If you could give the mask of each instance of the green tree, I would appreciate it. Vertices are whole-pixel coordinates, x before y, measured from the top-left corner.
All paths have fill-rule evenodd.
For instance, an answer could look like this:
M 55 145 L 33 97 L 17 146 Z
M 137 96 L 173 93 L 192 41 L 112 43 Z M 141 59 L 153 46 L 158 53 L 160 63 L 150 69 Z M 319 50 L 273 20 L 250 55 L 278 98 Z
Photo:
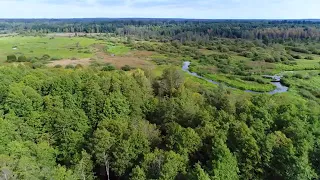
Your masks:
M 17 61 L 17 57 L 13 54 L 9 55 L 7 57 L 7 62 L 16 62 Z
M 94 133 L 94 151 L 100 165 L 105 167 L 109 178 L 110 170 L 119 176 L 123 176 L 127 171 L 129 169 L 133 167 L 135 161 L 143 154 L 149 152 L 149 147 L 152 142 L 150 142 L 143 132 L 141 132 L 139 128 L 134 126 L 135 125 L 125 119 L 109 120 L 106 119 L 99 124 L 98 129 Z
M 211 180 L 210 176 L 203 170 L 199 164 L 196 164 L 192 170 L 189 176 L 188 175 L 188 179 L 193 180 Z
M 170 67 L 172 68 L 165 69 L 162 76 L 160 81 L 158 85 L 159 86 L 158 93 L 161 96 L 166 96 L 166 95 L 170 97 L 174 96 L 182 86 L 184 82 L 184 76 L 182 72 L 176 68 L 174 67 Z
M 173 151 L 166 152 L 166 151 L 156 149 L 154 152 L 150 153 L 144 155 L 144 160 L 141 165 L 141 167 L 145 173 L 148 180 L 149 179 L 171 180 L 172 180 L 176 178 L 179 173 L 184 173 L 186 169 L 186 159 L 182 156 L 173 152 Z
M 167 132 L 167 147 L 175 151 L 180 154 L 187 154 L 195 152 L 201 145 L 201 140 L 199 136 L 193 129 L 189 128 L 184 128 L 179 125 L 175 123 L 171 123 L 166 126 Z

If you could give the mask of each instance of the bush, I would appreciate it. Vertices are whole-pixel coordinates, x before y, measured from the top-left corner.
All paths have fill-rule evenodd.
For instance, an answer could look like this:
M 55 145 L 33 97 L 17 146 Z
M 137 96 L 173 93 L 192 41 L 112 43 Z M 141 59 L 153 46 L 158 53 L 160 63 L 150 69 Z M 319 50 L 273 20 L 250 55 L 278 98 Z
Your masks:
M 75 69 L 82 69 L 84 67 L 80 64 L 77 64 L 75 67 Z
M 301 55 L 290 55 L 295 59 L 303 59 Z
M 44 60 L 49 60 L 50 58 L 51 57 L 47 54 L 43 55 L 41 59 Z
M 65 69 L 74 69 L 75 68 L 74 65 L 70 64 L 66 66 Z
M 7 62 L 16 62 L 17 61 L 17 57 L 13 54 L 9 55 L 7 57 Z
M 240 53 L 240 55 L 248 58 L 253 58 L 254 56 L 255 55 L 251 52 L 247 51 Z
M 62 68 L 62 65 L 58 64 L 59 65 L 55 65 L 54 68 Z
M 310 52 L 308 50 L 297 47 L 290 47 L 291 50 L 297 52 L 301 53 L 310 54 Z
M 23 55 L 22 55 L 18 57 L 18 62 L 27 62 L 27 58 Z
M 253 61 L 260 61 L 271 62 L 275 62 L 274 58 L 269 54 L 263 53 L 259 54 L 256 54 L 255 57 L 252 58 Z
M 292 76 L 299 79 L 303 79 L 303 75 L 298 73 L 296 74 L 295 74 Z
M 308 56 L 304 58 L 307 60 L 314 60 L 314 57 L 312 56 Z
M 113 65 L 109 64 L 111 65 L 107 65 L 102 68 L 102 71 L 112 71 L 116 69 Z
M 217 50 L 217 48 L 213 46 L 210 46 L 206 48 L 209 50 Z
M 34 62 L 36 63 L 32 63 L 31 67 L 34 69 L 40 68 L 44 66 L 43 63 L 39 62 Z
M 38 62 L 40 60 L 36 57 L 32 57 L 32 59 L 31 57 L 29 61 L 32 63 Z
M 53 61 L 57 60 L 61 60 L 63 58 L 57 57 L 52 57 L 51 60 Z
M 283 64 L 290 65 L 290 66 L 297 65 L 297 62 L 293 61 L 284 61 Z
M 229 52 L 229 49 L 227 47 L 219 46 L 218 49 L 220 52 Z
M 134 68 L 130 67 L 132 66 L 126 65 L 121 68 L 123 71 L 129 71 Z

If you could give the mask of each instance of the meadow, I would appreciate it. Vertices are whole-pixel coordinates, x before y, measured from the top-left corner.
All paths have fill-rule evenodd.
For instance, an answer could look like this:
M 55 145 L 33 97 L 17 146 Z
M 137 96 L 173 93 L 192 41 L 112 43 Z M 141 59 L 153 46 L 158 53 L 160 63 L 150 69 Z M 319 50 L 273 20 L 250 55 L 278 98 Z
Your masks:
M 275 86 L 269 83 L 269 79 L 263 79 L 261 75 L 266 74 L 281 74 L 287 71 L 303 71 L 314 70 L 316 71 L 320 69 L 320 55 L 293 52 L 280 49 L 285 47 L 277 46 L 278 50 L 275 50 L 273 46 L 263 49 L 262 48 L 248 49 L 246 54 L 244 55 L 237 50 L 231 48 L 230 44 L 235 42 L 225 39 L 219 40 L 220 45 L 216 45 L 197 47 L 190 45 L 174 45 L 167 43 L 152 41 L 140 41 L 138 40 L 128 43 L 126 38 L 117 38 L 99 34 L 86 37 L 66 36 L 59 35 L 35 36 L 23 36 L 19 35 L 0 37 L 0 46 L 2 50 L 0 53 L 0 63 L 5 63 L 8 55 L 14 54 L 18 57 L 22 55 L 26 57 L 32 63 L 39 63 L 53 67 L 67 66 L 71 67 L 80 66 L 113 66 L 119 69 L 125 66 L 132 68 L 138 68 L 149 69 L 157 77 L 161 76 L 164 69 L 171 66 L 180 67 L 183 61 L 190 61 L 191 65 L 190 70 L 197 73 L 202 76 L 240 90 L 250 90 L 260 92 L 268 92 L 274 90 Z M 273 54 L 273 50 L 278 51 L 283 51 L 294 56 L 299 55 L 300 59 L 296 59 L 284 62 L 270 62 L 252 59 L 253 56 L 249 56 L 249 50 L 257 54 Z M 203 80 L 187 76 L 204 85 L 211 84 Z M 291 84 L 296 84 L 300 81 L 294 82 L 287 79 L 286 82 Z M 307 80 L 303 83 L 316 83 Z M 50 58 L 42 60 L 45 55 Z M 304 59 L 309 56 L 313 59 Z M 315 87 L 310 88 L 315 89 Z
M 147 62 L 144 58 L 136 55 L 137 51 L 133 51 L 130 47 L 124 45 L 120 38 L 102 38 L 95 35 L 87 37 L 77 37 L 68 35 L 68 36 L 57 35 L 57 36 L 51 34 L 46 36 L 23 36 L 19 35 L 2 37 L 0 39 L 0 46 L 1 50 L 0 55 L 0 63 L 4 65 L 7 61 L 7 57 L 11 55 L 15 55 L 17 59 L 21 56 L 26 57 L 26 62 L 40 66 L 47 65 L 52 67 L 55 66 L 74 66 L 78 65 L 84 66 L 88 66 L 92 64 L 99 64 L 100 66 L 111 65 L 120 68 L 127 65 L 131 67 L 143 67 L 152 65 L 152 63 Z
M 0 59 L 3 63 L 6 59 L 7 55 L 14 54 L 18 56 L 23 55 L 27 57 L 37 57 L 39 58 L 46 54 L 53 58 L 59 59 L 74 58 L 91 58 L 94 54 L 94 50 L 92 46 L 97 43 L 102 43 L 104 42 L 94 39 L 87 38 L 81 37 L 43 37 L 23 36 L 25 37 L 19 36 L 12 37 L 6 37 L 0 38 L 0 48 L 1 46 Z

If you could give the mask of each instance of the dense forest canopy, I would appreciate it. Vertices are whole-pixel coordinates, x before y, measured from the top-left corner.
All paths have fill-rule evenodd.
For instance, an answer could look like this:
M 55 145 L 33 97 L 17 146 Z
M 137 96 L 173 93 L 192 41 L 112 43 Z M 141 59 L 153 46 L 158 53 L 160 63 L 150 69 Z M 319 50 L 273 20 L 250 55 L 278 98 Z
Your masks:
M 173 19 L 1 19 L 0 24 L 0 41 L 0 48 L 12 53 L 3 55 L 7 58 L 0 68 L 0 179 L 12 180 L 16 179 L 89 180 L 99 179 L 166 180 L 312 180 L 320 179 L 320 44 L 320 22 L 315 20 L 195 20 Z M 126 65 L 117 67 L 109 63 L 99 64 L 102 60 L 113 58 L 117 60 L 139 60 L 138 55 L 146 58 L 153 68 L 137 68 Z M 266 93 L 276 88 L 261 75 L 286 72 L 280 82 L 290 88 L 289 92 L 271 95 Z M 223 82 L 218 86 L 180 71 L 184 61 L 191 61 L 190 71 L 208 79 Z M 47 67 L 48 63 L 64 61 L 74 55 L 70 62 L 92 61 L 90 65 L 59 65 Z M 55 37 L 60 33 L 68 33 L 66 37 Z
M 203 38 L 222 37 L 230 38 L 261 39 L 265 38 L 276 39 L 314 39 L 318 40 L 320 37 L 320 25 L 319 21 L 313 20 L 196 20 L 174 19 L 41 19 L 37 20 L 31 19 L 2 19 L 0 22 L 0 31 L 5 32 L 38 32 L 42 33 L 63 32 L 107 33 L 115 33 L 125 35 L 136 35 L 141 37 L 156 38 L 178 39 L 182 40 L 191 35 L 197 35 Z
M 0 158 L 1 176 L 10 179 L 92 179 L 108 175 L 112 179 L 253 179 L 313 179 L 318 177 L 320 148 L 319 135 L 319 105 L 310 102 L 285 95 L 269 96 L 271 95 L 238 96 L 221 87 L 217 89 L 208 89 L 194 82 L 186 82 L 180 71 L 174 68 L 167 69 L 162 77 L 153 81 L 139 70 L 129 74 L 122 72 L 95 72 L 91 70 L 33 69 L 26 67 L 1 67 L 1 117 Z

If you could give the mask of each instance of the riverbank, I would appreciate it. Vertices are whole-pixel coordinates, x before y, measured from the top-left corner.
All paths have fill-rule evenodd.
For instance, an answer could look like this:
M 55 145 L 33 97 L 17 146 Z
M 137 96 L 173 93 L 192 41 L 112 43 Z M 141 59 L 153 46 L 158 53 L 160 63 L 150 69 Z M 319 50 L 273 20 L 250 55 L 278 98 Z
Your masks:
M 197 73 L 191 72 L 189 69 L 189 65 L 190 67 L 191 62 L 187 61 L 183 63 L 182 70 L 188 73 L 193 76 L 207 81 L 214 84 L 218 85 L 223 83 L 225 82 L 221 82 L 215 81 L 199 75 Z M 289 87 L 288 87 L 284 85 L 279 81 L 281 81 L 281 77 L 277 76 L 279 82 L 271 82 L 276 88 L 273 90 L 265 93 L 272 94 L 283 93 L 288 91 Z M 263 92 L 256 91 L 243 89 L 237 88 L 230 86 L 230 84 L 227 84 L 227 87 L 234 89 L 238 89 L 242 90 L 246 92 L 257 93 L 263 93 Z

